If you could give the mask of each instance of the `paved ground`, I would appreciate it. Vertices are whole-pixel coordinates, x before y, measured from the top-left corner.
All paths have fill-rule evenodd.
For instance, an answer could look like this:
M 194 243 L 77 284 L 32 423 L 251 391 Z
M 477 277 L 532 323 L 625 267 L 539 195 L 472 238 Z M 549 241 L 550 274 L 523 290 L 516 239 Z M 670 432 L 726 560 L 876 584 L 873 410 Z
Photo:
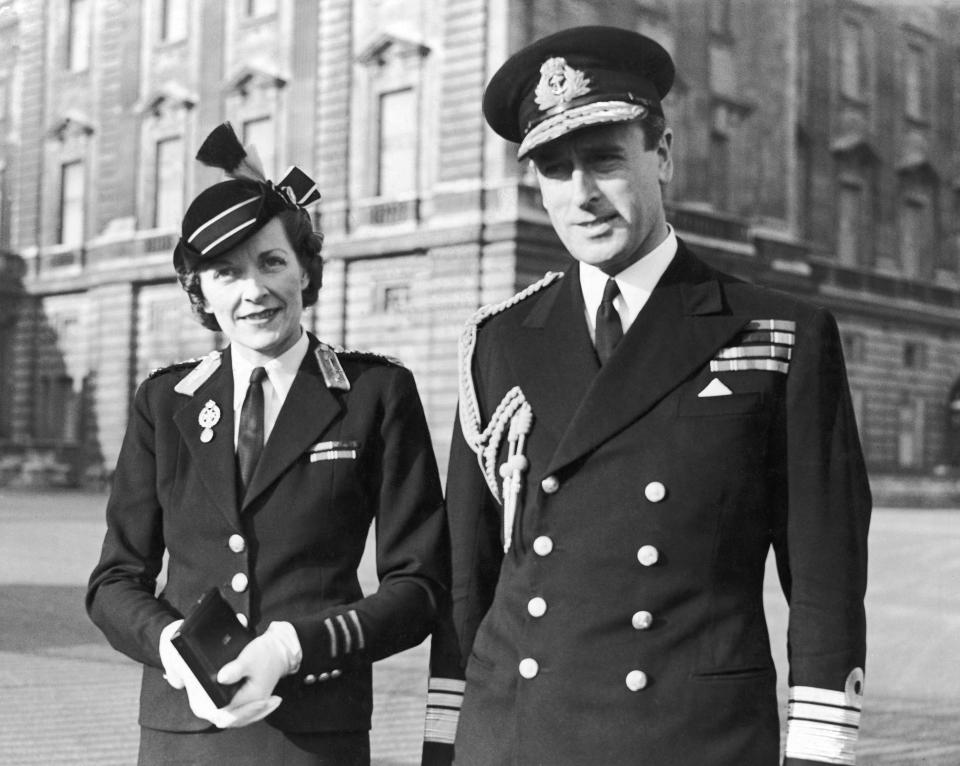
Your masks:
M 135 762 L 138 667 L 108 648 L 82 611 L 85 578 L 97 557 L 102 531 L 103 496 L 77 493 L 30 494 L 0 490 L 0 764 L 7 766 L 77 764 L 126 766 Z M 867 691 L 858 763 L 868 766 L 957 766 L 960 762 L 960 642 L 960 511 L 881 511 L 876 511 L 871 536 L 871 569 L 868 614 L 870 621 Z M 427 647 L 422 646 L 376 665 L 373 743 L 374 766 L 399 766 L 417 763 L 421 737 Z M 767 589 L 770 630 L 775 639 L 778 664 L 783 668 L 785 609 L 771 577 Z M 369 563 L 364 565 L 365 583 L 374 581 Z

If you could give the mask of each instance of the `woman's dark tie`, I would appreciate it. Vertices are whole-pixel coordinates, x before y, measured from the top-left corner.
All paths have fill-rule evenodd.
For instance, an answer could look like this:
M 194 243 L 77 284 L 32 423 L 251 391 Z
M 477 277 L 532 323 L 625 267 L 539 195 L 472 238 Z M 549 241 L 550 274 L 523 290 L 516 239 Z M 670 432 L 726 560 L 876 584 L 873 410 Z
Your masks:
M 264 400 L 262 382 L 267 373 L 263 367 L 257 367 L 252 370 L 246 395 L 241 409 L 237 447 L 238 476 L 240 483 L 242 497 L 251 480 L 262 450 L 264 441 Z

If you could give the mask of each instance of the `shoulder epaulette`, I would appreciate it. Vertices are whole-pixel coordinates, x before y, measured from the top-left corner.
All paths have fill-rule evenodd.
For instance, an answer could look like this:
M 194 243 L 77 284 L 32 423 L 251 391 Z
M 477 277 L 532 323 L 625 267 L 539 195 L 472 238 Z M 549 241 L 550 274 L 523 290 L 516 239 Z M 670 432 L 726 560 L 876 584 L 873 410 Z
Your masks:
M 190 396 L 220 367 L 222 359 L 222 351 L 215 350 L 201 358 L 184 364 L 196 364 L 193 370 L 178 382 L 174 389 L 178 393 Z
M 345 372 L 339 360 L 337 351 L 332 347 L 320 341 L 314 350 L 314 354 L 325 383 L 329 389 L 349 391 L 351 387 Z
M 485 455 L 489 455 L 488 445 L 494 432 L 502 432 L 503 422 L 515 412 L 525 400 L 519 388 L 512 389 L 501 403 L 488 425 L 483 427 L 472 374 L 472 361 L 479 327 L 490 318 L 516 305 L 552 284 L 563 276 L 563 272 L 548 272 L 539 280 L 513 296 L 501 302 L 484 306 L 477 310 L 466 323 L 459 341 L 458 373 L 459 387 L 459 419 L 464 439 L 477 456 L 494 497 L 499 497 L 495 476 L 489 468 Z
M 315 349 L 315 353 L 321 372 L 328 388 L 350 391 L 350 382 L 340 362 L 341 357 L 352 360 L 369 361 L 396 366 L 403 366 L 401 362 L 394 358 L 371 352 L 344 348 L 340 346 L 333 346 L 320 342 Z
M 168 365 L 152 369 L 148 374 L 148 380 L 170 372 L 177 372 L 195 366 L 201 362 L 204 357 L 200 357 L 191 359 L 179 361 Z
M 351 349 L 346 349 L 339 346 L 337 353 L 356 360 L 378 362 L 394 366 L 404 367 L 403 363 L 397 358 L 365 350 Z

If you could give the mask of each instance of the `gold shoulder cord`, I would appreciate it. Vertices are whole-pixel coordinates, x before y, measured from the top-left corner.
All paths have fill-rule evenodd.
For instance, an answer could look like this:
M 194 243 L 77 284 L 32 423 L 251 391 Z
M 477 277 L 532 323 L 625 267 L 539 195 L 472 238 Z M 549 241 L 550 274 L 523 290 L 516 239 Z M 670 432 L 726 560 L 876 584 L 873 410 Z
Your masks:
M 494 499 L 504 507 L 504 553 L 510 548 L 517 501 L 523 473 L 528 469 L 528 462 L 523 453 L 525 439 L 533 424 L 533 411 L 519 386 L 515 386 L 508 391 L 494 411 L 488 424 L 483 428 L 472 372 L 472 362 L 479 326 L 489 318 L 510 308 L 541 290 L 563 276 L 562 272 L 548 272 L 542 279 L 503 302 L 482 307 L 468 320 L 459 340 L 459 418 L 464 439 L 477 457 L 479 466 Z M 495 464 L 498 451 L 506 431 L 508 440 L 508 458 L 498 472 Z M 498 473 L 503 480 L 503 494 L 498 485 Z

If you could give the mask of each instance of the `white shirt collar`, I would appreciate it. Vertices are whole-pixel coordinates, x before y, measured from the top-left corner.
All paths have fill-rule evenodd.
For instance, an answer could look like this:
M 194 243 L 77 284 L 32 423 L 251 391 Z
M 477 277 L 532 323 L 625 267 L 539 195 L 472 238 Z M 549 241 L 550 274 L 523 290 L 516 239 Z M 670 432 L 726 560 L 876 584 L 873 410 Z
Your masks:
M 234 381 L 234 410 L 239 411 L 245 396 L 252 370 L 257 366 L 264 366 L 278 409 L 285 399 L 293 383 L 295 377 L 307 353 L 309 345 L 307 333 L 301 330 L 300 337 L 293 346 L 279 356 L 261 365 L 253 364 L 234 351 L 231 356 Z
M 668 224 L 668 235 L 656 248 L 613 277 L 621 291 L 613 303 L 620 316 L 624 332 L 628 330 L 677 252 L 678 242 L 673 228 Z M 584 299 L 586 318 L 591 338 L 595 335 L 596 316 L 609 275 L 593 265 L 581 263 L 579 270 L 581 287 Z

